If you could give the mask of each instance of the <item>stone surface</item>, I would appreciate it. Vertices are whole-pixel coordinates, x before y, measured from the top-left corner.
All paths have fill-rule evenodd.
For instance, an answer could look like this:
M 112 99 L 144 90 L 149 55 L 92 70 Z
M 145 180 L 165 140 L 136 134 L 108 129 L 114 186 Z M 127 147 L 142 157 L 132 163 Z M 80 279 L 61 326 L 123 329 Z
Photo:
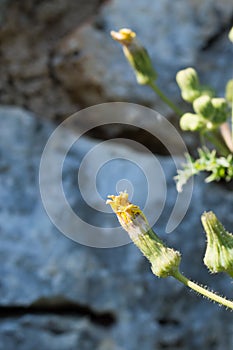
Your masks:
M 77 29 L 64 38 L 55 51 L 53 62 L 54 73 L 61 83 L 74 97 L 85 105 L 90 105 L 106 101 L 131 101 L 151 106 L 167 115 L 172 113 L 149 88 L 137 85 L 134 75 L 123 55 L 120 45 L 112 41 L 109 34 L 112 29 L 116 30 L 123 27 L 129 27 L 136 31 L 138 36 L 148 50 L 159 76 L 158 83 L 165 92 L 176 102 L 180 102 L 180 94 L 175 82 L 175 75 L 179 69 L 189 66 L 200 66 L 202 60 L 207 62 L 214 57 L 216 71 L 223 60 L 229 69 L 221 70 L 221 80 L 226 81 L 231 76 L 232 64 L 232 50 L 213 49 L 212 44 L 217 42 L 219 49 L 227 34 L 226 29 L 231 26 L 233 8 L 232 1 L 227 0 L 217 3 L 213 0 L 206 0 L 201 2 L 191 1 L 172 2 L 163 0 L 154 2 L 137 0 L 133 3 L 129 0 L 114 0 L 105 4 L 96 21 Z M 212 67 L 203 64 L 200 68 L 201 75 L 205 72 L 206 83 L 214 81 L 209 77 L 213 76 Z M 215 88 L 222 93 L 224 90 L 221 82 L 218 78 L 214 83 Z M 229 41 L 228 46 L 232 48 Z
M 55 119 L 63 118 L 79 108 L 77 101 L 72 101 L 70 96 L 59 83 L 55 77 L 50 63 L 54 47 L 59 40 L 68 32 L 86 20 L 95 12 L 99 5 L 100 0 L 78 1 L 69 0 L 65 2 L 61 0 L 43 1 L 37 1 L 23 0 L 19 2 L 14 0 L 6 1 L 0 1 L 0 34 L 1 44 L 0 67 L 1 82 L 0 83 L 0 104 L 12 104 L 25 107 L 41 115 Z
M 1 195 L 0 218 L 1 243 L 0 248 L 0 334 L 1 338 L 0 349 L 62 349 L 134 350 L 140 348 L 148 350 L 155 349 L 198 349 L 215 350 L 231 349 L 233 344 L 231 313 L 192 293 L 173 279 L 159 280 L 151 274 L 149 265 L 132 244 L 110 249 L 100 249 L 83 246 L 72 241 L 62 235 L 51 222 L 43 209 L 38 184 L 39 163 L 44 146 L 54 127 L 50 124 L 40 121 L 26 111 L 17 108 L 1 107 L 0 112 Z M 210 276 L 201 263 L 204 251 L 205 239 L 200 222 L 200 214 L 205 210 L 214 210 L 230 231 L 232 229 L 233 215 L 232 192 L 216 184 L 204 185 L 201 177 L 197 178 L 190 207 L 186 216 L 175 232 L 169 235 L 164 234 L 165 226 L 176 196 L 173 179 L 175 169 L 171 158 L 158 157 L 166 175 L 168 192 L 165 209 L 156 225 L 156 230 L 168 243 L 181 251 L 183 256 L 181 270 L 189 276 L 232 298 L 232 287 L 227 276 Z M 77 188 L 77 170 L 83 157 L 96 143 L 87 139 L 82 139 L 69 153 L 64 164 L 64 189 L 74 208 L 81 210 L 86 216 L 86 220 L 92 220 L 93 213 L 84 206 Z M 112 192 L 112 173 L 103 173 L 99 180 L 105 190 Z M 58 158 L 67 139 L 74 137 L 73 133 L 64 131 L 64 143 L 58 144 L 54 151 L 54 159 Z M 119 176 L 130 174 L 129 163 L 117 163 L 116 173 L 119 170 Z M 57 200 L 56 193 L 50 191 L 50 198 L 58 212 L 61 213 L 61 205 Z M 144 187 L 136 185 L 135 189 L 136 197 L 144 197 Z M 130 158 L 132 152 L 129 148 L 118 145 Z M 104 225 L 103 216 L 96 215 L 96 223 Z M 52 164 L 48 171 L 48 179 L 52 173 Z M 105 149 L 111 156 L 112 146 Z M 138 153 L 138 158 L 144 158 L 143 153 Z
M 135 0 L 132 6 L 131 0 L 120 0 L 104 1 L 96 0 L 38 1 L 34 2 L 27 0 L 18 1 L 2 0 L 0 4 L 0 34 L 1 44 L 0 67 L 0 103 L 22 106 L 40 115 L 58 120 L 65 118 L 81 107 L 108 101 L 129 101 L 151 106 L 163 113 L 177 124 L 177 120 L 168 108 L 164 106 L 149 88 L 137 85 L 133 74 L 124 58 L 119 45 L 110 39 L 109 30 L 130 26 L 137 31 L 139 38 L 149 50 L 159 75 L 158 84 L 175 102 L 180 102 L 180 94 L 175 82 L 175 75 L 177 70 L 189 65 L 197 66 L 206 83 L 211 82 L 221 94 L 232 71 L 232 51 L 225 39 L 232 20 L 233 5 L 231 0 L 217 2 L 213 0 L 172 2 L 161 0 L 155 2 Z M 110 137 L 107 129 L 105 136 Z M 102 9 L 98 11 L 101 3 Z

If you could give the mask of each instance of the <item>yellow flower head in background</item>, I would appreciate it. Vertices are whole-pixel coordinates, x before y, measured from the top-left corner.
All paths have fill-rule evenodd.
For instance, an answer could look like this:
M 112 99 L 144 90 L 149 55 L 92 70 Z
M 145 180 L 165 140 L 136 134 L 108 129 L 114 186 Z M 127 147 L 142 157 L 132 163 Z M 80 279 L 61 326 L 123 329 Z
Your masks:
M 129 63 L 132 67 L 136 76 L 137 82 L 142 85 L 152 83 L 156 79 L 157 75 L 156 71 L 154 70 L 153 65 L 147 51 L 141 43 L 137 40 L 136 33 L 130 29 L 124 28 L 117 31 L 111 31 L 110 33 L 113 39 L 118 42 L 123 46 L 123 51 L 125 56 Z
M 111 31 L 110 33 L 113 39 L 117 41 L 123 45 L 128 45 L 132 43 L 132 42 L 136 37 L 136 33 L 131 30 L 132 29 L 122 28 L 124 29 L 120 29 L 117 33 L 116 31 Z

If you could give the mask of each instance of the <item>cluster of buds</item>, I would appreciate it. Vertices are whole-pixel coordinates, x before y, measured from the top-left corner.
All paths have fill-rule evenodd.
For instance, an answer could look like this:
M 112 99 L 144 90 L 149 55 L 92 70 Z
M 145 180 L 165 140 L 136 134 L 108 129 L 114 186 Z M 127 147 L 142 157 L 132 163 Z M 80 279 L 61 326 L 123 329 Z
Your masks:
M 204 259 L 204 263 L 209 269 L 212 273 L 224 272 L 228 273 L 233 278 L 233 235 L 225 230 L 225 229 L 221 223 L 213 212 L 207 212 L 202 215 L 201 220 L 207 236 L 207 247 Z
M 177 82 L 180 88 L 183 99 L 193 104 L 193 108 L 196 113 L 186 113 L 181 117 L 180 124 L 182 130 L 195 131 L 209 130 L 213 130 L 226 121 L 229 115 L 227 99 L 223 98 L 213 98 L 213 91 L 207 87 L 200 85 L 197 73 L 193 68 L 188 68 L 183 70 L 182 70 L 177 73 Z
M 120 192 L 119 196 L 110 195 L 106 203 L 110 205 L 112 209 L 116 214 L 121 225 L 128 233 L 131 239 L 144 255 L 150 262 L 152 271 L 157 277 L 164 277 L 173 276 L 178 271 L 181 257 L 180 253 L 166 246 L 163 242 L 154 232 L 150 227 L 148 222 L 145 216 L 139 207 L 129 202 L 127 192 Z

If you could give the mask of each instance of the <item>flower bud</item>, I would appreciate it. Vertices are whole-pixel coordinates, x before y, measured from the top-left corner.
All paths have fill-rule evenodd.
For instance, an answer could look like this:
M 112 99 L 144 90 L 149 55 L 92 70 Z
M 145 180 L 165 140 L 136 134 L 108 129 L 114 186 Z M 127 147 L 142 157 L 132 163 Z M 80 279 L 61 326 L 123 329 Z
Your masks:
M 225 95 L 225 97 L 228 103 L 231 104 L 233 101 L 233 79 L 232 79 L 230 80 L 229 80 L 226 86 Z
M 132 240 L 150 262 L 152 266 L 152 272 L 159 277 L 165 277 L 172 276 L 178 270 L 181 257 L 179 252 L 167 247 L 159 237 L 154 232 L 150 227 L 148 222 L 145 216 L 138 206 L 133 204 L 128 201 L 128 194 L 125 192 L 120 192 L 119 196 L 113 196 L 115 195 L 108 196 L 109 199 L 106 203 L 110 205 L 116 214 L 121 225 L 128 233 Z
M 199 131 L 204 129 L 205 127 L 206 129 L 207 124 L 204 118 L 196 114 L 188 113 L 186 113 L 181 117 L 180 122 L 180 126 L 182 130 L 187 131 Z
M 212 100 L 211 101 L 214 108 L 214 114 L 212 118 L 212 122 L 216 124 L 220 124 L 225 122 L 227 119 L 229 115 L 228 105 L 226 99 L 222 98 L 212 98 Z
M 195 90 L 190 89 L 186 90 L 182 90 L 181 92 L 181 95 L 184 101 L 185 100 L 187 102 L 191 103 L 201 95 L 201 91 L 199 90 Z
M 143 85 L 151 83 L 155 81 L 157 77 L 157 74 L 153 67 L 152 63 L 147 51 L 140 43 L 136 38 L 136 33 L 129 29 L 122 29 L 117 32 L 111 30 L 111 35 L 113 39 L 119 42 L 123 45 L 123 51 L 128 61 L 132 67 L 135 73 L 136 77 L 138 83 Z
M 192 102 L 197 98 L 200 96 L 199 81 L 197 73 L 193 68 L 188 68 L 178 72 L 176 76 L 177 83 L 181 90 L 181 94 L 183 99 L 188 102 Z
M 190 67 L 183 70 L 181 70 L 177 73 L 176 78 L 178 84 L 181 90 L 190 90 L 188 89 L 194 90 L 198 90 L 199 86 L 199 81 L 198 76 L 196 70 Z
M 212 273 L 225 272 L 229 274 L 229 275 L 233 277 L 233 235 L 225 230 L 225 229 L 221 223 L 217 218 L 213 212 L 207 212 L 202 215 L 201 219 L 207 236 L 207 246 L 204 259 L 204 263 L 209 269 Z
M 211 99 L 210 97 L 205 95 L 206 96 L 201 96 L 194 101 L 193 104 L 193 108 L 196 113 L 204 118 L 211 120 L 211 119 L 214 114 L 214 108 L 212 104 Z
M 228 35 L 230 41 L 233 43 L 233 27 L 232 27 Z

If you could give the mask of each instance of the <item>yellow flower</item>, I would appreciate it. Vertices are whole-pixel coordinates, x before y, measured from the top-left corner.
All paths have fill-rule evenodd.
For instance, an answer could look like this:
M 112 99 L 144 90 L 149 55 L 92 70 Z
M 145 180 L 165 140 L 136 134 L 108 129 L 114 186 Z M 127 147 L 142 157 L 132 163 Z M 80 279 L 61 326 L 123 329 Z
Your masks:
M 128 233 L 130 237 L 135 244 L 147 258 L 150 262 L 152 266 L 152 272 L 159 277 L 166 277 L 174 274 L 178 269 L 180 262 L 180 253 L 166 246 L 159 238 L 150 227 L 148 222 L 145 216 L 139 207 L 129 202 L 127 192 L 120 192 L 119 196 L 110 195 L 106 203 L 110 205 L 116 214 L 121 225 Z
M 117 33 L 116 31 L 111 31 L 110 33 L 113 39 L 117 41 L 123 45 L 129 45 L 133 40 L 136 36 L 136 33 L 131 30 L 132 29 L 122 28 L 124 29 L 120 29 Z
M 150 228 L 149 224 L 145 216 L 139 207 L 129 202 L 128 197 L 128 193 L 124 192 L 120 192 L 119 196 L 109 195 L 108 198 L 111 198 L 106 201 L 106 204 L 109 204 L 114 212 L 115 212 L 121 225 L 129 234 L 132 240 L 134 241 L 140 233 L 141 234 L 146 233 Z
M 129 29 L 124 28 L 117 31 L 111 31 L 110 33 L 113 39 L 119 42 L 123 47 L 123 51 L 127 60 L 132 67 L 136 76 L 137 81 L 140 85 L 153 83 L 157 76 L 157 74 L 154 69 L 150 58 L 147 51 L 136 38 L 136 33 Z

